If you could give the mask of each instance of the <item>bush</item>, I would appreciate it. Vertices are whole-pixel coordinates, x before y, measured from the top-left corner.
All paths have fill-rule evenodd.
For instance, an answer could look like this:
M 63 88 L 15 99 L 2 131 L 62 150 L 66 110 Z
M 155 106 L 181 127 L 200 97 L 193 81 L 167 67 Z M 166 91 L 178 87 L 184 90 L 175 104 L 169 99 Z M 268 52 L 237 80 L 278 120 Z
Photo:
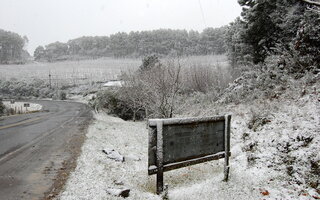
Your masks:
M 182 89 L 183 93 L 188 93 L 199 92 L 206 93 L 214 91 L 218 93 L 227 87 L 230 82 L 232 82 L 232 76 L 229 67 L 223 67 L 219 65 L 212 66 L 208 65 L 193 64 L 191 67 L 185 67 L 181 74 L 183 87 Z
M 1 98 L 0 101 L 0 116 L 4 114 L 5 108 L 4 104 L 3 103 Z
M 225 103 L 232 102 L 236 103 L 252 101 L 253 99 L 264 98 L 271 99 L 278 98 L 283 93 L 287 86 L 290 79 L 289 74 L 282 70 L 278 69 L 276 63 L 267 63 L 265 64 L 261 64 L 255 65 L 249 70 L 245 72 L 238 78 L 226 89 L 224 94 L 221 96 L 220 101 Z
M 0 94 L 6 97 L 7 98 L 13 98 L 17 99 L 24 98 L 33 98 L 31 97 L 40 98 L 51 98 L 63 100 L 66 100 L 67 94 L 63 89 L 58 90 L 58 88 L 49 88 L 49 87 L 44 80 L 36 79 L 35 79 L 28 81 L 22 80 L 13 79 L 6 81 L 1 81 L 0 79 Z M 65 85 L 63 88 L 67 88 Z
M 154 56 L 143 59 L 143 64 L 138 71 L 123 73 L 122 76 L 124 82 L 123 86 L 119 90 L 122 99 L 125 99 L 128 105 L 134 113 L 141 110 L 147 110 L 146 117 L 168 118 L 172 117 L 176 108 L 176 99 L 181 89 L 181 76 L 180 74 L 181 66 L 178 60 L 169 60 L 165 63 L 162 63 Z
M 67 95 L 66 92 L 62 91 L 60 91 L 59 94 L 59 99 L 62 100 L 66 100 L 67 99 Z
M 121 118 L 125 120 L 133 119 L 135 118 L 139 120 L 144 118 L 144 110 L 141 110 L 135 113 L 132 111 L 134 111 L 132 107 L 130 106 L 126 100 L 127 99 L 122 99 L 117 90 L 108 90 L 106 91 L 102 91 L 97 94 L 96 98 L 92 99 L 89 103 L 96 111 L 100 110 L 104 110 L 109 114 L 114 115 Z

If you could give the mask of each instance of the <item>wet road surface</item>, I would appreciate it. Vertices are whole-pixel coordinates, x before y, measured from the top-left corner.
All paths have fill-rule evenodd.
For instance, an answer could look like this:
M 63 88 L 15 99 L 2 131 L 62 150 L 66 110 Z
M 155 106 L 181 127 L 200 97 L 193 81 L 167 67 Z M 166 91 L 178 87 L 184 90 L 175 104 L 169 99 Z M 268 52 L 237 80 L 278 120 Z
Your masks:
M 19 115 L 0 118 L 0 200 L 35 199 L 51 199 L 63 185 L 67 177 L 70 170 L 75 167 L 76 156 L 79 154 L 86 130 L 92 118 L 91 110 L 84 104 L 70 102 L 56 101 L 29 101 L 43 105 L 43 111 L 29 114 Z

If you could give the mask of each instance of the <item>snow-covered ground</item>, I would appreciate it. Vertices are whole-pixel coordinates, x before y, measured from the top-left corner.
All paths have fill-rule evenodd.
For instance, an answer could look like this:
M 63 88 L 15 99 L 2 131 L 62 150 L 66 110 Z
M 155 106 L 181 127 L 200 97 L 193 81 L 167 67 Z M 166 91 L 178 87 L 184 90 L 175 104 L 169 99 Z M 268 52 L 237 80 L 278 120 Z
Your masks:
M 228 200 L 233 199 L 311 199 L 319 196 L 314 189 L 307 187 L 302 177 L 309 170 L 300 167 L 307 168 L 310 158 L 319 163 L 320 157 L 319 152 L 320 148 L 319 133 L 319 103 L 315 103 L 316 97 L 308 96 L 293 105 L 291 101 L 281 103 L 264 101 L 264 103 L 257 101 L 251 104 L 231 105 L 225 108 L 226 112 L 232 113 L 231 165 L 229 182 L 223 182 L 223 160 L 213 161 L 184 168 L 165 173 L 164 179 L 169 188 L 168 199 L 224 199 Z M 71 174 L 64 191 L 58 198 L 62 200 L 81 199 L 120 199 L 107 193 L 106 188 L 131 188 L 129 199 L 162 199 L 155 194 L 155 175 L 147 176 L 147 156 L 148 136 L 145 122 L 130 122 L 102 114 L 96 114 L 96 121 L 90 126 L 76 170 Z M 258 126 L 253 130 L 248 128 L 248 124 L 253 115 L 268 110 L 272 113 L 268 114 L 269 119 L 265 125 Z M 297 146 L 292 148 L 289 152 L 279 153 L 279 148 L 285 148 L 286 143 L 299 137 L 314 137 L 309 144 L 299 143 L 291 143 Z M 283 156 L 295 157 L 297 161 L 292 164 L 293 177 L 302 182 L 298 184 L 290 180 Z M 125 157 L 125 162 L 117 162 L 109 158 L 101 151 L 106 148 L 114 149 Z M 213 112 L 208 110 L 201 114 L 209 114 Z M 123 182 L 123 185 L 117 185 L 116 182 Z M 269 108 L 278 105 L 275 109 Z
M 42 105 L 34 103 L 27 102 L 16 102 L 12 104 L 11 105 L 10 101 L 4 101 L 3 104 L 4 104 L 6 108 L 12 109 L 16 111 L 16 113 L 24 113 L 40 111 L 42 109 Z M 29 103 L 29 107 L 24 107 L 24 105 L 25 103 Z
M 293 82 L 279 97 L 266 99 L 258 98 L 246 103 L 216 103 L 205 100 L 201 101 L 197 96 L 194 100 L 186 99 L 180 116 L 208 116 L 232 114 L 231 133 L 231 144 L 230 177 L 228 182 L 223 182 L 223 168 L 224 160 L 213 161 L 165 172 L 164 181 L 169 186 L 168 199 L 173 200 L 189 199 L 220 200 L 244 199 L 249 200 L 263 199 L 296 200 L 320 199 L 320 94 L 317 90 L 319 82 L 309 87 Z M 147 176 L 148 142 L 148 135 L 145 122 L 129 122 L 100 113 L 95 115 L 96 120 L 89 128 L 86 140 L 82 148 L 82 153 L 78 159 L 77 167 L 70 177 L 63 191 L 57 199 L 66 200 L 91 199 L 95 200 L 106 199 L 121 199 L 107 193 L 107 189 L 127 188 L 131 189 L 129 199 L 161 199 L 161 197 L 155 194 L 156 186 L 155 175 Z M 113 149 L 125 157 L 125 162 L 118 162 L 111 159 L 102 151 L 106 149 Z
M 81 103 L 88 104 L 88 103 L 92 98 L 96 96 L 96 94 L 88 94 L 88 96 L 87 94 L 84 98 L 83 95 L 70 95 L 68 96 L 68 100 Z

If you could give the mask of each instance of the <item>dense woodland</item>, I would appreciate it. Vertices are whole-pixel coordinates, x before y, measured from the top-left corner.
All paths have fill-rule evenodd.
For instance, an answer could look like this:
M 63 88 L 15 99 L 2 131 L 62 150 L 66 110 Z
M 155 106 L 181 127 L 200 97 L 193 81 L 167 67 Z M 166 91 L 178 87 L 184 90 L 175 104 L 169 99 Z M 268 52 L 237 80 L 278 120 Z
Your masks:
M 220 28 L 206 28 L 200 33 L 197 31 L 162 29 L 150 31 L 140 31 L 127 33 L 121 32 L 108 36 L 83 37 L 70 40 L 66 43 L 57 42 L 49 44 L 44 47 L 40 46 L 35 50 L 34 54 L 35 60 L 44 60 L 51 61 L 71 59 L 82 57 L 88 58 L 107 57 L 114 57 L 118 58 L 129 57 L 143 57 L 152 54 L 156 54 L 160 56 L 173 55 L 197 55 L 220 54 L 225 53 L 224 39 L 227 27 L 222 27 Z
M 229 56 L 233 64 L 238 63 L 263 63 L 268 56 L 276 55 L 280 56 L 279 63 L 282 67 L 286 68 L 291 72 L 295 72 L 304 71 L 305 69 L 309 70 L 314 67 L 320 68 L 320 58 L 319 54 L 320 50 L 320 16 L 319 11 L 320 3 L 314 1 L 302 0 L 271 0 L 265 1 L 243 0 L 238 0 L 239 4 L 243 7 L 241 17 L 232 22 L 228 28 L 226 39 Z
M 24 63 L 29 56 L 28 52 L 24 49 L 25 45 L 28 43 L 28 39 L 26 36 L 22 37 L 16 33 L 11 32 L 0 29 L 0 64 L 7 64 L 16 63 L 20 64 Z

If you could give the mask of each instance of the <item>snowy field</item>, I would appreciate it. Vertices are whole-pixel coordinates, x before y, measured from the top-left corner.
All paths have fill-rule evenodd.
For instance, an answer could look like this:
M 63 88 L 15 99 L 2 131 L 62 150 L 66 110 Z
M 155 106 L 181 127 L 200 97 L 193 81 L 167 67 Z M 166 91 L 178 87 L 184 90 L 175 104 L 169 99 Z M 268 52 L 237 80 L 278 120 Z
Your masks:
M 51 63 L 41 62 L 35 62 L 22 65 L 0 65 L 0 80 L 4 80 L 17 79 L 30 81 L 34 79 L 39 79 L 49 81 L 49 73 L 51 76 L 51 81 L 52 85 L 81 84 L 90 84 L 97 81 L 106 82 L 106 81 L 118 79 L 122 71 L 133 70 L 137 69 L 142 63 L 141 59 L 129 59 L 101 58 L 93 60 L 64 61 Z M 193 56 L 180 58 L 181 63 L 185 66 L 190 66 L 199 65 L 211 67 L 222 66 L 228 65 L 227 57 L 224 55 L 212 55 L 208 56 Z
M 317 96 L 308 96 L 295 103 L 289 101 L 279 104 L 279 102 L 267 102 L 263 103 L 256 101 L 251 104 L 230 105 L 218 114 L 232 113 L 231 148 L 232 156 L 230 162 L 231 167 L 229 182 L 223 182 L 223 160 L 208 162 L 164 173 L 164 181 L 169 187 L 168 198 L 174 200 L 215 199 L 219 200 L 242 199 L 254 200 L 259 199 L 313 199 L 319 196 L 314 189 L 307 187 L 301 178 L 307 171 L 308 162 L 311 158 L 320 161 L 319 148 L 320 144 L 319 129 L 319 102 L 315 104 Z M 62 200 L 95 199 L 99 200 L 106 199 L 122 199 L 106 193 L 107 188 L 131 188 L 130 196 L 126 199 L 162 199 L 154 193 L 156 186 L 155 175 L 147 176 L 147 150 L 148 136 L 145 122 L 130 122 L 102 114 L 96 114 L 96 121 L 90 126 L 85 143 L 82 148 L 82 154 L 79 158 L 77 168 L 71 175 L 64 190 L 58 198 Z M 270 122 L 253 130 L 248 128 L 248 122 L 252 116 L 252 109 L 261 110 L 268 109 L 272 112 Z M 280 154 L 276 148 L 284 148 L 285 143 L 299 136 L 314 137 L 309 146 L 293 149 L 290 153 Z M 301 184 L 291 181 L 287 174 L 285 165 L 281 162 L 282 156 L 295 156 L 298 160 L 297 165 L 293 165 L 295 176 L 302 182 Z M 108 158 L 102 151 L 106 148 L 115 150 L 125 157 L 125 162 L 117 162 Z M 205 110 L 199 115 L 211 115 L 220 111 L 218 110 Z M 266 105 L 272 106 L 279 105 L 274 109 L 269 109 Z M 252 143 L 259 143 L 257 147 Z M 118 186 L 119 182 L 124 184 Z
M 5 101 L 2 103 L 6 106 L 4 107 L 15 110 L 16 113 L 21 113 L 36 112 L 41 110 L 42 109 L 42 105 L 34 103 L 25 102 L 16 102 L 12 104 L 11 105 L 10 101 Z M 30 107 L 24 107 L 24 105 L 25 103 L 29 103 Z
M 106 81 L 116 79 L 123 69 L 124 70 L 133 69 L 141 65 L 141 59 L 122 59 L 104 58 L 93 60 L 65 61 L 50 63 L 43 63 L 39 62 L 30 63 L 23 65 L 0 65 L 0 80 L 9 80 L 12 78 L 23 80 L 29 80 L 36 79 L 49 80 L 49 73 L 51 76 L 52 85 L 55 85 L 56 83 L 63 84 L 77 84 L 90 83 L 93 81 Z

